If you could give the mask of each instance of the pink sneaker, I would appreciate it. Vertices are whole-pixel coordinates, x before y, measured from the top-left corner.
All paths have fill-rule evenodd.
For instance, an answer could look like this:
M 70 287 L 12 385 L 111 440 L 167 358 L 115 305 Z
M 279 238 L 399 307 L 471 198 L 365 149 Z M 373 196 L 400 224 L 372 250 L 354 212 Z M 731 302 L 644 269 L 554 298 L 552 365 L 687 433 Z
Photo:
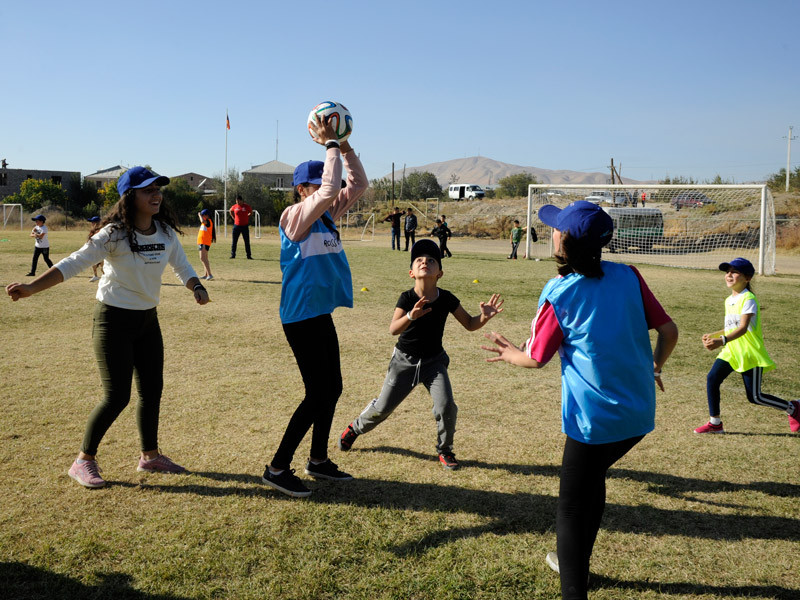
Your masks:
M 800 431 L 800 401 L 794 400 L 790 402 L 794 407 L 794 412 L 788 416 L 789 425 L 792 432 L 796 432 Z
M 710 421 L 702 426 L 695 429 L 694 428 L 694 432 L 699 434 L 712 433 L 725 433 L 724 431 L 722 422 L 718 425 L 713 425 Z
M 69 476 L 82 485 L 88 488 L 100 488 L 105 486 L 107 482 L 99 475 L 101 470 L 98 465 L 96 460 L 90 460 L 80 463 L 76 459 L 73 463 L 68 472 Z
M 185 468 L 175 463 L 169 458 L 161 453 L 160 455 L 150 461 L 140 457 L 137 469 L 140 472 L 154 472 L 178 474 L 187 472 Z

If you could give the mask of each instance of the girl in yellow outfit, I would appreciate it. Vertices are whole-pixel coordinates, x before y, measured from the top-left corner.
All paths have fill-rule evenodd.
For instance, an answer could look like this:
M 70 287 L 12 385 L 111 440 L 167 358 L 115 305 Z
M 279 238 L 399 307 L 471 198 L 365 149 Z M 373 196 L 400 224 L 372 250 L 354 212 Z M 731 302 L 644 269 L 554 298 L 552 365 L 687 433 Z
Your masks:
M 212 243 L 216 241 L 216 235 L 212 221 L 210 217 L 210 211 L 204 208 L 198 215 L 201 224 L 198 232 L 197 241 L 200 260 L 204 267 L 206 273 L 201 278 L 207 280 L 213 279 L 208 258 L 208 252 Z
M 748 400 L 754 404 L 776 408 L 787 413 L 791 432 L 800 432 L 800 401 L 789 401 L 761 392 L 762 374 L 776 367 L 767 352 L 763 341 L 760 308 L 750 282 L 754 274 L 754 266 L 745 258 L 737 258 L 727 263 L 719 264 L 719 270 L 726 272 L 725 281 L 732 294 L 725 300 L 725 322 L 723 330 L 703 335 L 702 340 L 705 347 L 711 351 L 721 347 L 722 349 L 707 376 L 707 391 L 710 419 L 707 424 L 695 429 L 695 433 L 725 433 L 720 416 L 720 387 L 725 378 L 735 371 L 741 373 Z

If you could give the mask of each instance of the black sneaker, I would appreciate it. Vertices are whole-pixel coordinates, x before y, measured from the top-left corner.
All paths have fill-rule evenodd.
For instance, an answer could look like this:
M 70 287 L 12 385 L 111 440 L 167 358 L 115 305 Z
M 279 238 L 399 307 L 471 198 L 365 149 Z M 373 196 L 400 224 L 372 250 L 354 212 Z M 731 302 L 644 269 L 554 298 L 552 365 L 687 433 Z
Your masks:
M 36 273 L 30 272 L 25 275 L 28 277 L 34 277 Z
M 350 450 L 352 446 L 359 434 L 354 431 L 352 423 L 347 426 L 347 428 L 343 432 L 340 437 L 338 443 L 339 450 L 346 451 Z
M 306 464 L 305 473 L 315 478 L 337 481 L 348 481 L 354 479 L 351 475 L 340 470 L 335 463 L 334 463 L 329 459 L 324 462 L 319 464 L 315 464 L 310 461 Z
M 439 460 L 443 467 L 448 470 L 457 470 L 460 466 L 455 456 L 452 452 L 448 452 L 444 453 L 439 453 Z
M 306 497 L 311 495 L 311 492 L 294 473 L 294 469 L 287 469 L 278 475 L 272 474 L 267 467 L 262 478 L 262 482 L 273 487 L 283 493 L 292 497 Z

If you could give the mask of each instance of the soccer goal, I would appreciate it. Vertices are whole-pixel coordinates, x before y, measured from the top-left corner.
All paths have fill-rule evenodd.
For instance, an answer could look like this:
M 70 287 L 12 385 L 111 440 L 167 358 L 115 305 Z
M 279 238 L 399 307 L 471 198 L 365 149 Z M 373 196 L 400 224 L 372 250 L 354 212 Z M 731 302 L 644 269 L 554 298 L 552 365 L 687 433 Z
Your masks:
M 20 225 L 20 230 L 24 229 L 23 228 L 23 222 L 22 205 L 20 204 L 13 203 L 9 204 L 2 204 L 3 218 L 3 228 L 5 228 L 9 220 L 13 218 L 16 220 L 15 214 L 15 210 L 18 212 Z
M 776 229 L 773 199 L 766 185 L 611 185 L 599 186 L 544 184 L 529 185 L 527 215 L 529 232 L 534 229 L 539 241 L 534 243 L 529 233 L 526 240 L 526 258 L 541 258 L 553 256 L 551 229 L 537 218 L 538 209 L 545 204 L 553 204 L 562 208 L 577 200 L 586 200 L 598 204 L 613 218 L 615 231 L 612 240 L 604 249 L 604 259 L 619 262 L 638 262 L 678 267 L 716 269 L 721 262 L 740 256 L 752 261 L 759 274 L 771 275 L 775 274 L 775 251 Z
M 338 229 L 343 240 L 356 241 L 373 241 L 375 228 L 375 213 L 353 213 L 349 211 L 339 219 Z

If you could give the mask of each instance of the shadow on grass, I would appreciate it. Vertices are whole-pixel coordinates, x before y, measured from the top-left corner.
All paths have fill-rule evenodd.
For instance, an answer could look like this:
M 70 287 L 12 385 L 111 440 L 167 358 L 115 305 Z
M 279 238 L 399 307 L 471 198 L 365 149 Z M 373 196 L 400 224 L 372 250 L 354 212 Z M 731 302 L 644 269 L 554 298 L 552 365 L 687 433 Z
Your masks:
M 523 491 L 505 492 L 488 489 L 471 489 L 460 486 L 454 480 L 459 474 L 442 472 L 442 483 L 418 483 L 357 478 L 349 482 L 305 481 L 313 492 L 310 498 L 303 500 L 292 499 L 262 484 L 259 476 L 198 471 L 195 476 L 233 484 L 228 486 L 199 485 L 187 479 L 185 484 L 119 484 L 164 493 L 219 497 L 223 496 L 262 497 L 275 501 L 296 502 L 415 511 L 434 514 L 469 513 L 489 519 L 478 526 L 440 529 L 433 531 L 421 538 L 395 546 L 390 550 L 400 556 L 414 554 L 464 538 L 474 538 L 489 533 L 497 535 L 525 532 L 548 532 L 554 529 L 557 497 Z M 687 509 L 681 510 L 659 508 L 644 504 L 636 506 L 608 503 L 602 525 L 602 529 L 625 533 L 735 541 L 744 539 L 787 540 L 800 541 L 800 531 L 794 519 L 785 517 L 736 513 L 718 514 Z M 664 485 L 669 489 L 685 489 L 701 484 L 714 491 L 711 483 L 629 470 L 616 470 L 610 475 Z M 551 466 L 506 465 L 464 461 L 464 467 L 504 468 L 516 473 L 555 476 L 558 468 Z M 430 456 L 390 447 L 384 451 L 423 457 L 426 461 L 434 462 Z M 792 494 L 795 486 L 773 487 L 773 493 Z
M 655 591 L 660 595 L 665 594 L 684 596 L 708 595 L 718 598 L 751 598 L 755 597 L 779 600 L 796 600 L 800 595 L 798 590 L 769 585 L 719 586 L 707 585 L 684 582 L 652 582 L 620 580 L 603 576 L 592 574 L 590 581 L 590 589 L 599 589 L 630 590 L 638 592 Z
M 709 503 L 716 505 L 716 503 L 694 498 L 686 494 L 692 492 L 715 493 L 727 492 L 754 491 L 778 497 L 795 498 L 800 497 L 800 484 L 760 481 L 745 483 L 735 483 L 717 480 L 710 480 L 681 477 L 665 474 L 611 467 L 608 473 L 608 479 L 626 479 L 648 484 L 649 492 L 671 497 Z M 559 477 L 560 467 L 552 465 L 493 463 L 470 460 L 459 460 L 465 468 L 499 469 L 514 474 Z M 403 448 L 379 446 L 365 449 L 353 448 L 352 452 L 379 452 L 414 458 L 426 461 L 436 461 L 434 456 Z
M 100 582 L 95 585 L 88 585 L 66 576 L 18 562 L 0 562 L 0 588 L 3 598 L 18 600 L 61 600 L 67 598 L 71 600 L 95 600 L 101 598 L 120 600 L 186 600 L 184 596 L 165 595 L 145 593 L 131 588 L 132 577 L 126 574 L 116 573 L 99 573 Z

